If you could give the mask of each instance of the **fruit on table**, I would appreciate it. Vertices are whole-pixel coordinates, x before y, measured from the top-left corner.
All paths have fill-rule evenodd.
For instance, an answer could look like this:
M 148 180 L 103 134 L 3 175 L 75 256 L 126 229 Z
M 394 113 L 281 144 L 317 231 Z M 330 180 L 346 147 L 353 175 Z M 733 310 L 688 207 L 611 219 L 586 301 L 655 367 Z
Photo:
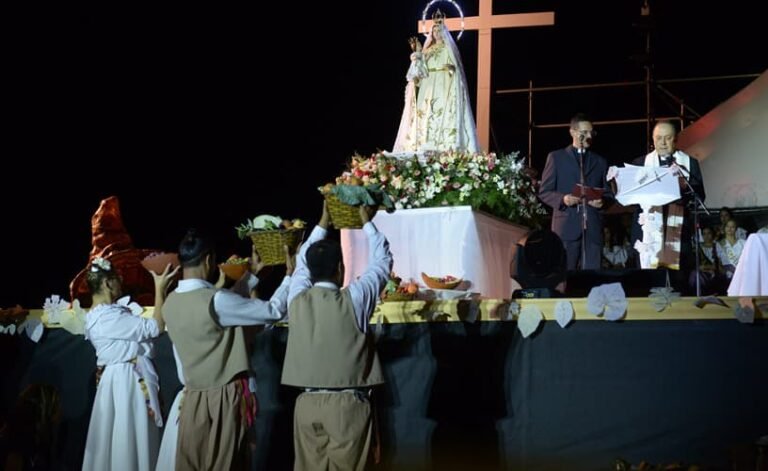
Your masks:
M 413 282 L 402 284 L 402 280 L 393 273 L 388 281 L 384 289 L 384 294 L 389 294 L 396 293 L 413 295 L 417 293 L 419 288 L 417 283 Z

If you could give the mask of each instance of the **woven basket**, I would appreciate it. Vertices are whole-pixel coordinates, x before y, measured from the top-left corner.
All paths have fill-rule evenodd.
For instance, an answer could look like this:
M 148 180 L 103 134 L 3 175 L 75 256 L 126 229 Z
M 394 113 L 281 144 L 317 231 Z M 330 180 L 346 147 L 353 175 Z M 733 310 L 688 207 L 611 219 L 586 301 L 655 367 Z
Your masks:
M 362 221 L 359 214 L 359 207 L 348 205 L 341 202 L 334 194 L 327 194 L 325 197 L 332 224 L 338 229 L 359 229 L 363 227 Z
M 262 262 L 266 266 L 280 265 L 285 264 L 285 256 L 283 246 L 287 245 L 290 253 L 294 253 L 299 243 L 303 240 L 304 228 L 263 231 L 258 231 L 250 232 L 249 234 Z

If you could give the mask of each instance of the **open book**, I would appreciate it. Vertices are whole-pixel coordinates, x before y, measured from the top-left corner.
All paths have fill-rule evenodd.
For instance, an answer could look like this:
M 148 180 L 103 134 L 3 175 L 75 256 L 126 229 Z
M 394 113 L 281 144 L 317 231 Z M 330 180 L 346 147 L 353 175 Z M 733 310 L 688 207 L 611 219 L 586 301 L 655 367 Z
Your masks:
M 594 200 L 601 199 L 605 190 L 602 188 L 586 186 L 583 186 L 577 182 L 574 186 L 571 192 L 571 195 L 581 198 L 584 197 L 589 201 Z

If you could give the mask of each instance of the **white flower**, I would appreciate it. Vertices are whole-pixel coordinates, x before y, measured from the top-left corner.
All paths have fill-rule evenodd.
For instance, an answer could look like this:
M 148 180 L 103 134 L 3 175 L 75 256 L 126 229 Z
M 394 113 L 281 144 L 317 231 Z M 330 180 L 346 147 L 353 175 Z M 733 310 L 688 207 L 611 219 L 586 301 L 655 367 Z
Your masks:
M 48 324 L 56 324 L 60 323 L 63 312 L 69 308 L 69 303 L 58 295 L 53 295 L 46 299 L 43 306 L 43 309 L 48 319 Z M 95 260 L 104 260 L 99 257 Z
M 103 271 L 111 271 L 111 263 L 105 259 L 101 257 L 97 257 L 91 262 L 91 266 L 90 270 L 93 272 L 97 272 L 100 268 Z

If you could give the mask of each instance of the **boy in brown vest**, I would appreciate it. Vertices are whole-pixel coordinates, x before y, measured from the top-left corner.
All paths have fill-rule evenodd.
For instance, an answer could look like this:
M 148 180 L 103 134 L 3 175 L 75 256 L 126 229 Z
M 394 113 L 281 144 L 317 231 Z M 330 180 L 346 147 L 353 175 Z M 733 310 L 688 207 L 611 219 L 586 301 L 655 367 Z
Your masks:
M 345 272 L 339 243 L 325 239 L 329 220 L 328 211 L 324 205 L 322 218 L 299 253 L 289 292 L 289 335 L 281 383 L 305 389 L 296 400 L 294 422 L 295 470 L 364 470 L 371 439 L 371 409 L 369 401 L 370 387 L 385 382 L 372 339 L 368 334 L 368 323 L 390 273 L 392 259 L 387 240 L 370 221 L 369 209 L 360 206 L 360 214 L 369 243 L 369 260 L 367 269 L 358 279 L 340 289 Z
M 163 306 L 163 314 L 174 349 L 177 364 L 181 364 L 186 391 L 179 415 L 178 444 L 176 450 L 176 470 L 215 470 L 246 469 L 246 449 L 245 442 L 247 424 L 255 409 L 255 399 L 248 385 L 249 359 L 242 325 L 257 325 L 279 321 L 285 314 L 290 277 L 286 276 L 269 302 L 246 297 L 229 290 L 217 290 L 208 280 L 215 266 L 215 251 L 208 239 L 191 230 L 180 243 L 179 254 L 184 276 Z M 246 284 L 248 291 L 255 289 L 258 279 L 248 272 L 235 286 Z M 257 273 L 264 267 L 254 249 L 251 262 L 251 271 Z M 289 276 L 293 269 L 291 259 L 287 256 L 287 272 Z

